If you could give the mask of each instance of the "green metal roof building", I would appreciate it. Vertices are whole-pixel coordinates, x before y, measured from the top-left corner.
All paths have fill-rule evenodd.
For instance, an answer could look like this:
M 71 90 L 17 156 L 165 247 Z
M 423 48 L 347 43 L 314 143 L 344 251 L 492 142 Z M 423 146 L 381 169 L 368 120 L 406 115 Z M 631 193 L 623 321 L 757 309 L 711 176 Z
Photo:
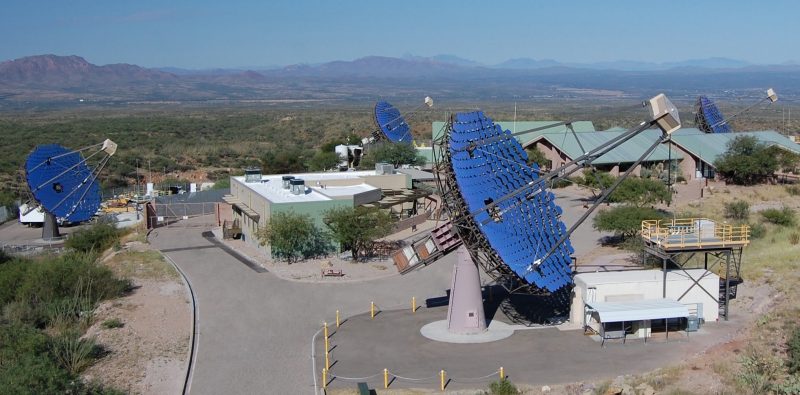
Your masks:
M 672 136 L 673 143 L 677 150 L 681 151 L 685 159 L 681 163 L 681 171 L 687 179 L 712 178 L 716 177 L 714 163 L 718 157 L 727 151 L 728 145 L 735 138 L 741 136 L 753 136 L 761 143 L 771 146 L 776 146 L 794 153 L 800 154 L 800 146 L 789 138 L 775 131 L 760 131 L 725 133 L 705 133 L 695 128 L 684 128 L 675 132 Z

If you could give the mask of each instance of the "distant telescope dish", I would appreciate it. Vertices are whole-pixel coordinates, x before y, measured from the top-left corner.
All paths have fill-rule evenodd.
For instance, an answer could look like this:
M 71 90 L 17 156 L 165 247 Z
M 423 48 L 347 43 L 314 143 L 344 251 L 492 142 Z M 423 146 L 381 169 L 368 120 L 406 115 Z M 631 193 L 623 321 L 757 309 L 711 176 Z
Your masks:
M 446 203 L 461 238 L 472 254 L 472 258 L 496 281 L 521 284 L 516 289 L 526 289 L 531 293 L 546 293 L 558 291 L 571 283 L 571 255 L 575 252 L 568 239 L 556 247 L 557 241 L 568 231 L 560 218 L 562 210 L 555 202 L 554 194 L 544 189 L 528 194 L 519 194 L 510 199 L 501 199 L 540 177 L 537 164 L 529 165 L 526 152 L 508 130 L 504 130 L 481 112 L 456 113 L 450 120 L 446 150 L 450 153 L 443 158 L 445 188 L 453 192 Z M 478 146 L 475 141 L 485 142 Z
M 393 105 L 385 101 L 380 101 L 375 104 L 374 115 L 376 125 L 380 132 L 382 137 L 393 143 L 399 143 L 410 144 L 413 140 L 410 132 L 410 128 L 401 114 Z M 429 98 L 424 101 L 427 103 Z
M 111 156 L 116 152 L 117 144 L 110 140 L 106 140 L 102 143 L 77 150 L 71 150 L 57 144 L 41 145 L 35 148 L 28 156 L 25 163 L 25 178 L 33 197 L 44 209 L 46 213 L 62 222 L 78 223 L 91 219 L 100 207 L 101 193 L 97 178 Z M 43 238 L 51 238 L 58 235 L 57 227 L 49 236 L 43 229 Z M 81 152 L 95 150 L 84 158 Z M 94 165 L 88 164 L 90 159 Z
M 730 133 L 731 129 L 728 123 L 724 118 L 714 101 L 704 96 L 699 96 L 695 105 L 696 114 L 695 119 L 697 128 L 707 133 Z

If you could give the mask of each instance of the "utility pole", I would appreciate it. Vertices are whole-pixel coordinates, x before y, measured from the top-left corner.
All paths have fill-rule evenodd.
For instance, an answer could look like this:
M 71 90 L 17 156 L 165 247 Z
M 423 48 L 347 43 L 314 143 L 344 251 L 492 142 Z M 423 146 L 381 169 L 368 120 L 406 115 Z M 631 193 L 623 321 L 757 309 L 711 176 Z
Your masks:
M 137 157 L 136 162 L 136 191 L 135 195 L 138 201 L 138 199 L 140 190 L 139 185 L 139 160 Z

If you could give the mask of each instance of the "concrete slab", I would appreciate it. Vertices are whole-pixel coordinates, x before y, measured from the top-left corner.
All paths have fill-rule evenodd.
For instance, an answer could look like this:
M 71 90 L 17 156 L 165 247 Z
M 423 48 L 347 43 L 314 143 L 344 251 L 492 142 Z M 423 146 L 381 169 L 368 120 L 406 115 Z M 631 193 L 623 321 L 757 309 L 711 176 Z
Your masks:
M 494 320 L 489 323 L 486 331 L 475 334 L 461 334 L 451 333 L 448 329 L 448 324 L 447 320 L 435 321 L 424 326 L 420 329 L 420 333 L 425 337 L 429 339 L 441 342 L 465 344 L 493 342 L 504 339 L 514 334 L 514 329 L 509 325 L 500 321 Z

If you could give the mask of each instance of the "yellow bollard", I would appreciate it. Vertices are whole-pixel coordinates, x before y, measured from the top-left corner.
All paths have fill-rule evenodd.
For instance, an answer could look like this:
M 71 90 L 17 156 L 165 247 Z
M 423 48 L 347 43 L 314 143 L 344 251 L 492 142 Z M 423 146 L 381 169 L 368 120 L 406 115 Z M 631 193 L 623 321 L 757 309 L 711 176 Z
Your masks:
M 383 372 L 384 378 L 384 388 L 387 389 L 389 385 L 388 371 L 389 370 L 385 368 Z
M 440 373 L 440 390 L 443 391 L 445 390 L 445 384 L 446 372 L 443 370 L 441 370 Z
M 325 352 L 325 368 L 328 369 L 330 368 L 330 365 L 329 352 L 327 349 Z
M 336 310 L 336 327 L 339 328 L 340 324 L 340 314 L 339 310 Z
M 326 321 L 324 324 L 324 340 L 326 355 L 330 347 L 329 346 L 329 342 L 328 327 Z
M 412 296 L 412 313 L 415 313 L 416 311 L 416 302 L 415 297 Z
M 500 379 L 501 381 L 505 379 L 504 369 L 501 365 L 499 372 Z
M 371 314 L 371 319 L 374 319 L 375 313 L 375 306 L 374 302 L 371 302 L 370 312 Z
M 325 389 L 327 385 L 327 370 L 328 369 L 324 368 L 322 370 L 322 388 Z

